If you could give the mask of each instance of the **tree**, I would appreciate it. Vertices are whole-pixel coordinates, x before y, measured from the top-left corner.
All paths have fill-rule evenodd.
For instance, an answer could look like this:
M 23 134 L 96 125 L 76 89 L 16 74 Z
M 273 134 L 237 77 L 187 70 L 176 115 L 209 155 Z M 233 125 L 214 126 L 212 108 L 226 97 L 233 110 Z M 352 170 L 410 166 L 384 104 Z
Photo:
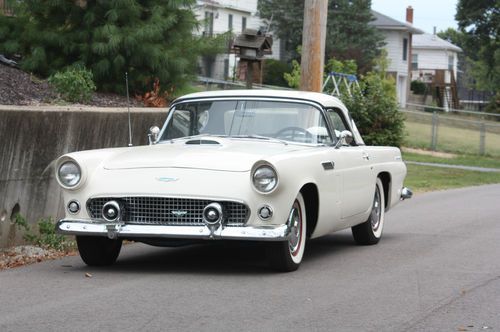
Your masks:
M 0 20 L 0 53 L 15 54 L 22 54 L 21 65 L 23 69 L 46 77 L 73 66 L 85 67 L 91 70 L 96 84 L 100 90 L 124 92 L 124 74 L 128 71 L 131 88 L 139 92 L 149 88 L 155 78 L 159 78 L 163 88 L 182 85 L 195 72 L 198 56 L 202 50 L 207 48 L 206 42 L 193 36 L 193 32 L 198 23 L 192 10 L 195 0 L 119 0 L 109 1 L 87 0 L 56 0 L 50 1 L 24 0 L 17 12 L 16 22 L 15 26 L 3 24 Z
M 383 37 L 376 28 L 368 24 L 374 19 L 371 13 L 371 0 L 331 0 L 328 5 L 327 35 L 326 46 L 326 58 L 334 57 L 340 60 L 355 60 L 361 73 L 367 72 L 372 66 L 372 62 L 378 54 L 383 44 Z M 300 0 L 259 0 L 259 15 L 271 22 L 271 28 L 285 44 L 285 49 L 293 54 L 293 58 L 297 59 L 299 55 L 295 51 L 302 41 L 302 29 L 303 23 L 304 1 Z
M 371 70 L 375 58 L 380 55 L 380 50 L 385 45 L 383 35 L 374 27 L 369 24 L 374 18 L 371 12 L 371 0 L 335 0 L 329 2 L 329 11 L 328 15 L 326 48 L 327 58 L 335 58 L 338 60 L 355 60 L 359 73 L 365 73 Z
M 493 91 L 497 90 L 500 85 L 500 42 L 498 38 L 500 27 L 500 8 L 497 0 L 458 0 L 456 17 L 460 31 L 466 35 L 464 48 L 471 51 L 466 53 L 473 61 L 473 75 L 477 80 L 478 88 L 487 89 Z

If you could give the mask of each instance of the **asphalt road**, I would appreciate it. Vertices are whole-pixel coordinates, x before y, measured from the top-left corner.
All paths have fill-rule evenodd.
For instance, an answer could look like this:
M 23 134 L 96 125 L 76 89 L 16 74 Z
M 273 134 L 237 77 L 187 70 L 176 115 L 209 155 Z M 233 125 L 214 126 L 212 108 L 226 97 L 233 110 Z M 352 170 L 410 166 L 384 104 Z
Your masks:
M 385 233 L 381 242 L 373 247 L 356 247 L 349 232 L 337 233 L 309 243 L 302 266 L 296 273 L 280 274 L 272 272 L 262 262 L 264 253 L 257 246 L 196 246 L 180 248 L 156 248 L 138 244 L 126 245 L 117 264 L 109 268 L 88 268 L 76 256 L 0 272 L 0 331 L 302 331 L 500 331 L 500 185 L 487 186 L 418 195 L 387 214 Z

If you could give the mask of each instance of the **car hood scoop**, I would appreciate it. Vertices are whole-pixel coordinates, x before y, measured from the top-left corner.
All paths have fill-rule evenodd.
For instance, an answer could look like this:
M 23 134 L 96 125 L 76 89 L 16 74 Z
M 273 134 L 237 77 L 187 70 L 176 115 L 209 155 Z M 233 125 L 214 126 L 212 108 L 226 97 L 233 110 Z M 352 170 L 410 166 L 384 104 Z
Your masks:
M 187 145 L 220 145 L 220 143 L 218 141 L 206 139 L 192 139 L 194 140 L 190 140 L 185 143 Z

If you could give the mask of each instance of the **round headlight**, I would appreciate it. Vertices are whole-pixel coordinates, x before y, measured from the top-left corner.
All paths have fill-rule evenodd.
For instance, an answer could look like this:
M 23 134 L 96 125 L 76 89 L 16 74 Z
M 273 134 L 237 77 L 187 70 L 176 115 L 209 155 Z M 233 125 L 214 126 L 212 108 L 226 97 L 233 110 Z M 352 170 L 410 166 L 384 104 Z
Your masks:
M 252 178 L 254 187 L 260 192 L 266 193 L 270 192 L 276 188 L 278 182 L 277 175 L 275 171 L 272 167 L 265 165 L 259 167 L 255 170 Z
M 64 186 L 69 187 L 74 187 L 79 183 L 81 178 L 81 174 L 79 166 L 75 162 L 71 161 L 65 161 L 59 168 L 58 173 L 58 177 L 60 181 Z

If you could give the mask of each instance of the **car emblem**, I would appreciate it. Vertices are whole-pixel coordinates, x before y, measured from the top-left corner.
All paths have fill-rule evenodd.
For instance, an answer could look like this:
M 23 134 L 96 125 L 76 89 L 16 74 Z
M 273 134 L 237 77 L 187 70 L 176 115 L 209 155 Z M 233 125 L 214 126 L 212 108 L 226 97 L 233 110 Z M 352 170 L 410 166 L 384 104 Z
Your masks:
M 174 216 L 179 217 L 181 217 L 187 215 L 188 211 L 180 210 L 172 210 L 171 212 Z
M 178 180 L 178 178 L 172 177 L 156 177 L 156 180 L 163 182 L 174 182 Z

